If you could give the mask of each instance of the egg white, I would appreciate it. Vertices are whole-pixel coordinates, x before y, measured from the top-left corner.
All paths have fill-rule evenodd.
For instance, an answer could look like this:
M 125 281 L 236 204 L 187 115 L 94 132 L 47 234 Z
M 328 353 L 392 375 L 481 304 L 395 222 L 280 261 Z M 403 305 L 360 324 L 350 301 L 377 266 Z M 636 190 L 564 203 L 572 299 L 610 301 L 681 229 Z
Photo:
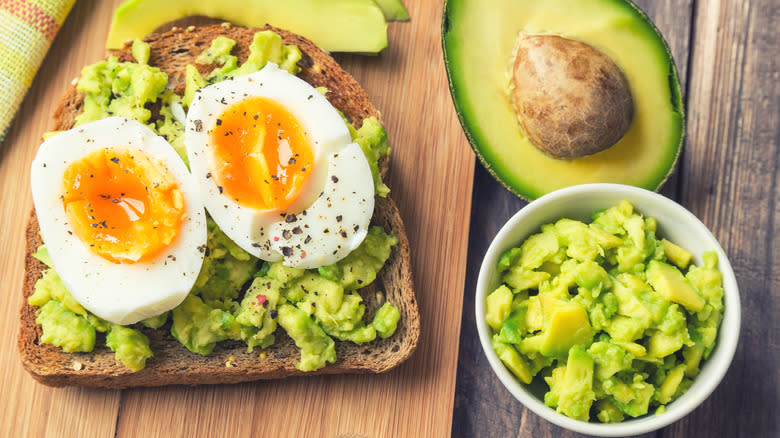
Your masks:
M 131 324 L 171 309 L 181 303 L 192 288 L 202 266 L 206 241 L 206 225 L 205 214 L 197 185 L 184 164 L 170 144 L 141 123 L 120 117 L 110 117 L 62 132 L 46 140 L 40 147 L 31 167 L 31 187 L 42 238 L 47 248 L 55 270 L 68 290 L 79 303 L 92 313 L 108 321 L 119 324 Z M 61 197 L 64 192 L 63 179 L 67 166 L 92 152 L 106 147 L 117 148 L 129 147 L 142 150 L 159 163 L 163 164 L 175 179 L 184 197 L 186 214 L 176 239 L 153 260 L 127 264 L 113 263 L 93 253 L 76 235 L 68 221 Z
M 201 88 L 196 94 L 187 114 L 185 143 L 192 172 L 199 184 L 206 209 L 222 230 L 239 246 L 251 254 L 264 260 L 275 261 L 282 259 L 286 266 L 309 268 L 335 263 L 359 245 L 365 236 L 374 209 L 374 183 L 367 160 L 359 146 L 353 142 L 344 121 L 334 107 L 308 83 L 270 63 L 258 72 Z M 311 173 L 301 188 L 299 197 L 285 210 L 258 210 L 237 204 L 227 193 L 223 193 L 212 175 L 214 166 L 210 132 L 216 125 L 216 119 L 230 106 L 250 97 L 263 97 L 276 101 L 296 118 L 313 149 L 313 164 Z
M 328 161 L 328 178 L 320 196 L 308 208 L 297 214 L 287 214 L 283 219 L 272 223 L 268 227 L 263 220 L 258 220 L 253 228 L 267 226 L 270 245 L 276 252 L 284 254 L 284 265 L 309 269 L 334 263 L 346 256 L 360 244 L 366 236 L 374 206 L 374 188 L 369 166 L 360 146 L 352 142 L 339 152 L 330 155 Z

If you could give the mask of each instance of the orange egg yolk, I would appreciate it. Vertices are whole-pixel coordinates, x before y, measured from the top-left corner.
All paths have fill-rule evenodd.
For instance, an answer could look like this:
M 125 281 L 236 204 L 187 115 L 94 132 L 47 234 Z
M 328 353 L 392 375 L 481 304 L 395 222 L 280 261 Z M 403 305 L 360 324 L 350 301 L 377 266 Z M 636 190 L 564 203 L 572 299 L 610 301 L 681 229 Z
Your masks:
M 181 191 L 166 167 L 153 159 L 143 151 L 130 148 L 105 148 L 93 152 L 69 165 L 63 177 L 64 189 L 63 202 L 67 217 L 74 232 L 89 248 L 92 252 L 114 263 L 131 263 L 153 259 L 174 241 L 185 218 L 185 202 Z
M 294 202 L 312 169 L 313 155 L 311 146 L 296 118 L 275 101 L 260 97 L 252 97 L 231 105 L 218 117 L 210 134 L 213 147 L 214 165 L 213 173 L 220 190 L 240 205 L 259 210 L 282 210 Z

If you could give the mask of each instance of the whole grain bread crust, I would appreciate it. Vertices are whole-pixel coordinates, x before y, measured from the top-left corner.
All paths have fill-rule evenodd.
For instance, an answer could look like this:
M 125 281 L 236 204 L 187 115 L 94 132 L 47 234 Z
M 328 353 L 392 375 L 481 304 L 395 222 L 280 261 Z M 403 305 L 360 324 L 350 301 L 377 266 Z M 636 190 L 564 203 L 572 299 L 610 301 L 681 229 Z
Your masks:
M 282 329 L 276 330 L 277 342 L 265 350 L 262 358 L 258 351 L 249 354 L 243 342 L 225 341 L 218 344 L 210 355 L 204 356 L 191 352 L 170 335 L 169 326 L 154 330 L 138 326 L 149 338 L 154 355 L 143 370 L 134 373 L 118 362 L 100 337 L 92 353 L 64 353 L 59 348 L 41 342 L 42 330 L 35 322 L 35 308 L 26 302 L 46 266 L 31 255 L 42 243 L 35 213 L 31 214 L 26 233 L 26 254 L 20 329 L 18 345 L 24 368 L 38 381 L 51 386 L 92 386 L 112 388 L 181 384 L 186 385 L 242 382 L 263 379 L 274 379 L 303 374 L 378 373 L 390 370 L 408 358 L 416 348 L 420 331 L 420 320 L 412 281 L 409 244 L 399 211 L 392 199 L 377 197 L 372 222 L 397 235 L 399 243 L 374 283 L 359 291 L 364 300 L 368 318 L 386 300 L 398 307 L 402 316 L 394 336 L 360 345 L 349 342 L 336 342 L 337 362 L 314 372 L 303 373 L 294 367 L 299 358 L 299 350 Z M 361 126 L 364 118 L 380 115 L 360 85 L 325 52 L 303 37 L 268 26 L 260 29 L 231 26 L 212 25 L 186 29 L 175 28 L 167 32 L 150 35 L 144 39 L 151 47 L 150 65 L 157 66 L 169 76 L 169 83 L 179 95 L 184 91 L 184 71 L 187 64 L 196 65 L 204 75 L 212 66 L 199 66 L 194 60 L 216 36 L 222 35 L 237 41 L 232 53 L 242 62 L 246 59 L 254 33 L 260 30 L 269 29 L 281 35 L 285 43 L 298 45 L 302 53 L 300 77 L 316 87 L 328 87 L 327 99 L 342 112 L 355 127 Z M 83 97 L 73 84 L 66 93 L 54 114 L 55 130 L 71 129 L 83 105 Z M 128 47 L 111 53 L 123 61 L 132 61 L 132 55 Z M 386 159 L 379 164 L 382 172 L 386 172 L 388 163 Z

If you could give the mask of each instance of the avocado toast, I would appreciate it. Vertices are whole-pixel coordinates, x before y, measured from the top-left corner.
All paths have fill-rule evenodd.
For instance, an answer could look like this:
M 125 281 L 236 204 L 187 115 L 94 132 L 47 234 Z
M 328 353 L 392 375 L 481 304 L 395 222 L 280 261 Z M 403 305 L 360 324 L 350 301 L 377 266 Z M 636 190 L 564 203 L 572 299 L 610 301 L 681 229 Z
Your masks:
M 154 355 L 141 371 L 133 372 L 117 361 L 112 351 L 100 344 L 90 353 L 67 354 L 56 347 L 41 342 L 42 330 L 35 322 L 35 307 L 25 302 L 21 312 L 22 324 L 19 340 L 19 346 L 25 368 L 43 383 L 56 386 L 79 385 L 112 387 L 149 386 L 172 384 L 228 383 L 303 374 L 294 366 L 299 357 L 299 350 L 281 329 L 276 331 L 276 343 L 262 351 L 247 352 L 246 344 L 230 340 L 219 343 L 210 355 L 202 356 L 191 352 L 171 336 L 165 325 L 161 330 L 141 329 L 148 338 Z M 336 342 L 337 362 L 306 374 L 386 371 L 406 359 L 415 348 L 419 334 L 419 318 L 411 280 L 408 243 L 397 208 L 391 199 L 377 197 L 372 224 L 379 225 L 396 236 L 398 243 L 373 284 L 359 290 L 369 316 L 384 302 L 390 302 L 400 310 L 400 320 L 395 334 L 388 338 L 359 345 L 348 342 Z M 194 61 L 218 35 L 237 41 L 232 53 L 243 63 L 247 59 L 253 35 L 260 30 L 217 25 L 197 28 L 177 29 L 165 33 L 149 35 L 145 40 L 151 48 L 149 64 L 158 67 L 168 75 L 168 86 L 181 96 L 185 88 L 185 66 L 195 64 L 203 75 L 212 67 L 198 64 Z M 303 38 L 278 29 L 266 27 L 282 36 L 284 43 L 296 45 L 302 52 L 299 77 L 316 87 L 326 87 L 328 99 L 354 127 L 359 128 L 365 118 L 379 115 L 360 86 L 325 53 Z M 41 243 L 34 215 L 28 227 L 26 269 L 24 288 L 25 300 L 33 293 L 34 285 L 45 266 L 32 255 Z M 84 97 L 73 85 L 67 92 L 55 114 L 55 130 L 71 129 L 84 104 Z M 112 53 L 121 61 L 132 61 L 131 47 Z M 387 169 L 387 158 L 383 158 L 378 165 L 383 174 Z

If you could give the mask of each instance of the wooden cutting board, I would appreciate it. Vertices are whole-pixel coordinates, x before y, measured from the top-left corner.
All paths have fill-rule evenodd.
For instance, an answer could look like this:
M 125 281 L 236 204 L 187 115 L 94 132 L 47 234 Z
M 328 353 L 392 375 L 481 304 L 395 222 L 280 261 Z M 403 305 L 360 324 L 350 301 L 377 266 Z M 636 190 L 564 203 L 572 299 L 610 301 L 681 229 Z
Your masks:
M 235 385 L 141 389 L 118 391 L 72 388 L 54 389 L 37 384 L 20 366 L 16 344 L 23 272 L 23 231 L 31 203 L 28 169 L 44 131 L 51 127 L 51 113 L 72 79 L 78 76 L 82 67 L 103 57 L 105 40 L 113 10 L 120 1 L 79 0 L 64 24 L 0 150 L 0 255 L 0 274 L 3 280 L 0 301 L 2 345 L 0 352 L 0 436 L 139 436 L 297 436 L 330 437 L 387 436 L 449 436 L 451 424 L 465 271 L 474 159 L 452 109 L 441 55 L 440 32 L 441 2 L 405 0 L 412 22 L 389 24 L 389 48 L 377 57 L 338 55 L 338 60 L 362 84 L 382 114 L 393 149 L 389 185 L 404 217 L 411 242 L 416 291 L 422 317 L 422 336 L 416 353 L 404 365 L 384 375 L 309 377 Z

